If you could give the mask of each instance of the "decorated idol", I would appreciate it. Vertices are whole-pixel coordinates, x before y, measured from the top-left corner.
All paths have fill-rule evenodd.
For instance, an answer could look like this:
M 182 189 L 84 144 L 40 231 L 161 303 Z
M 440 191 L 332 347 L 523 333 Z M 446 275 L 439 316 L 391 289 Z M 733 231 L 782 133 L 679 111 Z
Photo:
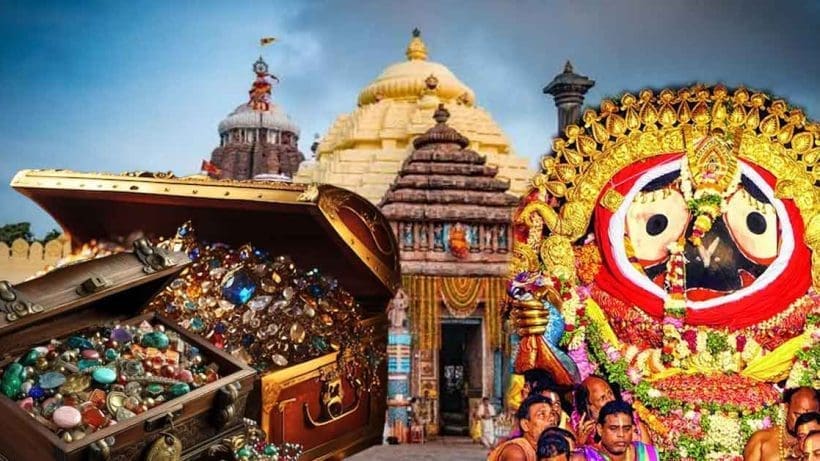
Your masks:
M 744 88 L 730 90 L 720 85 L 625 94 L 619 101 L 603 100 L 598 110 L 584 113 L 581 126 L 569 125 L 541 162 L 542 169 L 516 212 L 514 278 L 510 284 L 515 369 L 513 393 L 521 389 L 521 374 L 532 368 L 547 369 L 562 384 L 575 384 L 595 373 L 620 386 L 666 459 L 731 459 L 739 456 L 752 432 L 782 422 L 781 395 L 784 388 L 819 385 L 820 233 L 820 125 L 782 100 Z

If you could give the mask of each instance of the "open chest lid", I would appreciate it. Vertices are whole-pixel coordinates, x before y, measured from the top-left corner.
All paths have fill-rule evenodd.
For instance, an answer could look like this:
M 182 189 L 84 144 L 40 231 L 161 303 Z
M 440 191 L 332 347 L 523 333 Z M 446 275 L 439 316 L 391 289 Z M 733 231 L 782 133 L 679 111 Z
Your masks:
M 135 250 L 79 263 L 57 269 L 37 278 L 15 285 L 0 281 L 0 362 L 6 356 L 28 348 L 32 344 L 70 333 L 79 329 L 124 319 L 135 316 L 149 300 L 192 262 L 184 253 L 167 251 L 150 245 L 144 238 L 134 243 Z
M 197 177 L 179 178 L 170 173 L 127 173 L 122 175 L 74 172 L 65 170 L 22 170 L 12 179 L 11 186 L 37 203 L 58 222 L 76 246 L 94 239 L 109 239 L 126 236 L 135 231 L 171 238 L 182 223 L 190 220 L 200 239 L 232 245 L 251 243 L 276 255 L 288 255 L 302 268 L 316 267 L 338 279 L 344 288 L 362 302 L 373 301 L 382 304 L 394 294 L 400 282 L 399 252 L 393 233 L 387 220 L 373 204 L 352 192 L 329 185 L 310 185 L 255 181 L 216 180 Z

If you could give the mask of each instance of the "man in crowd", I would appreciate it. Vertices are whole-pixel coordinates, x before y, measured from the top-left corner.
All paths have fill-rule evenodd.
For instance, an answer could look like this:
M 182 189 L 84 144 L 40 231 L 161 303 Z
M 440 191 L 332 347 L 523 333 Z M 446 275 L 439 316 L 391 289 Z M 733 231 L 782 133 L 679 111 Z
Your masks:
M 571 450 L 568 441 L 561 435 L 545 430 L 538 439 L 537 450 L 537 461 L 570 461 L 570 456 Z
M 476 412 L 476 416 L 481 422 L 481 443 L 487 448 L 491 448 L 495 443 L 495 435 L 494 418 L 496 414 L 495 410 L 491 404 L 488 397 L 484 397 Z
M 523 436 L 508 440 L 499 446 L 489 454 L 488 461 L 537 461 L 536 451 L 540 435 L 546 428 L 555 426 L 558 422 L 553 408 L 553 403 L 549 398 L 539 395 L 531 395 L 523 401 L 516 414 Z
M 600 376 L 591 375 L 582 382 L 575 393 L 575 409 L 577 413 L 575 428 L 577 436 L 576 442 L 580 445 L 588 445 L 595 443 L 595 429 L 601 408 L 609 402 L 622 400 L 619 387 L 608 382 Z M 635 439 L 639 440 L 648 445 L 652 443 L 649 431 L 640 419 L 635 416 Z
M 744 452 L 744 461 L 763 461 L 773 459 L 779 459 L 784 452 L 787 459 L 796 459 L 799 451 L 796 424 L 798 417 L 804 413 L 817 412 L 820 408 L 820 397 L 817 390 L 807 387 L 800 387 L 786 390 L 783 397 L 783 401 L 786 406 L 786 416 L 785 427 L 777 426 L 767 429 L 763 429 L 754 433 L 747 443 Z
M 807 453 L 803 452 L 803 446 L 806 438 L 809 433 L 820 430 L 820 413 L 816 412 L 810 412 L 800 415 L 797 419 L 795 425 L 795 431 L 798 442 L 796 453 L 799 456 L 803 457 L 807 455 Z
M 803 442 L 802 446 L 802 450 L 804 454 L 803 460 L 808 461 L 820 461 L 820 431 L 813 431 L 808 434 Z
M 645 444 L 639 441 L 633 441 L 635 421 L 632 408 L 629 404 L 621 400 L 613 400 L 603 406 L 599 411 L 596 429 L 601 441 L 593 446 L 584 446 L 583 451 L 583 458 L 589 461 L 658 461 L 660 458 L 654 446 Z

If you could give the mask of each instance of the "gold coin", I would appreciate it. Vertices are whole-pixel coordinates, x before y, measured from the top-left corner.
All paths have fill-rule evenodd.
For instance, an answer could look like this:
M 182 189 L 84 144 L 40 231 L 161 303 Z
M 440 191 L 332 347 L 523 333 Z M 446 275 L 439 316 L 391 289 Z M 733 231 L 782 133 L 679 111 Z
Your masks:
M 123 407 L 125 400 L 128 397 L 125 393 L 117 391 L 111 391 L 107 396 L 106 400 L 106 404 L 107 408 L 112 415 L 116 414 L 119 408 Z

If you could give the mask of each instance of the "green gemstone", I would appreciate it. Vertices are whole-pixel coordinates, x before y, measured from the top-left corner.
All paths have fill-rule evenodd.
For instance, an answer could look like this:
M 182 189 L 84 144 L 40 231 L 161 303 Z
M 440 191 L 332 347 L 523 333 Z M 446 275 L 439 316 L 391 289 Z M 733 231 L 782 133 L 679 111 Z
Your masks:
M 21 362 L 23 366 L 33 366 L 36 362 L 37 358 L 39 358 L 41 354 L 38 351 L 34 350 L 30 350 L 24 357 Z
M 159 384 L 153 383 L 151 384 L 150 384 L 145 387 L 145 391 L 148 395 L 153 396 L 157 396 L 163 393 L 163 387 Z
M 151 332 L 143 335 L 141 341 L 141 345 L 145 347 L 152 347 L 163 350 L 168 348 L 170 342 L 168 337 L 165 333 L 161 332 Z
M 0 391 L 9 398 L 16 399 L 21 391 L 22 384 L 22 380 L 18 378 L 5 379 L 5 375 L 1 384 L 0 382 Z
M 175 397 L 178 397 L 187 393 L 190 392 L 190 386 L 186 383 L 178 383 L 171 386 L 169 390 L 170 394 Z
M 271 456 L 277 453 L 277 452 L 274 446 L 272 445 L 266 445 L 263 452 L 264 452 L 265 455 L 270 456 Z
M 111 361 L 116 360 L 120 356 L 119 352 L 118 352 L 114 349 L 109 348 L 105 350 L 104 355 L 106 359 L 106 360 Z
M 243 447 L 237 451 L 237 454 L 239 458 L 249 458 L 251 455 L 251 450 L 246 446 Z
M 77 364 L 80 370 L 84 370 L 88 368 L 101 365 L 100 361 L 96 359 L 81 359 L 83 360 L 79 360 Z

